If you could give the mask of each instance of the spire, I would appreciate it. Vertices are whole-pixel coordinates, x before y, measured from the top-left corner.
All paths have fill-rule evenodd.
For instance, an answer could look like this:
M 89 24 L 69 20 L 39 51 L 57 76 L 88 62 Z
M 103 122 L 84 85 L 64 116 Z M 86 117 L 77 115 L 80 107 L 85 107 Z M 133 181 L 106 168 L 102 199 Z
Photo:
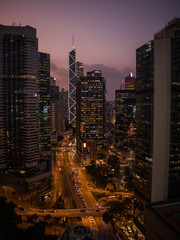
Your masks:
M 74 33 L 72 36 L 72 43 L 73 49 L 75 49 L 74 42 Z

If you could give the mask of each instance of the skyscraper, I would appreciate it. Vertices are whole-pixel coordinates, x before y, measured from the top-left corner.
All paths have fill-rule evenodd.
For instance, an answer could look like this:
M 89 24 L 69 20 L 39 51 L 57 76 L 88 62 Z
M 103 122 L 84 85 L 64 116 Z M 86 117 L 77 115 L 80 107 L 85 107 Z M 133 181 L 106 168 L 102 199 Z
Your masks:
M 174 19 L 167 24 L 161 31 L 154 35 L 154 41 L 151 41 L 136 50 L 137 66 L 137 95 L 136 104 L 137 108 L 136 115 L 137 139 L 137 143 L 135 167 L 135 195 L 136 199 L 135 206 L 135 222 L 143 231 L 144 219 L 144 205 L 148 202 L 164 201 L 170 199 L 180 197 L 180 144 L 180 130 L 179 126 L 180 118 L 179 112 L 180 96 L 180 89 L 179 85 L 180 79 L 180 56 L 179 52 L 180 46 L 180 19 Z
M 136 67 L 137 65 L 136 74 L 136 112 L 136 147 L 135 170 L 135 180 L 134 178 L 135 195 L 136 199 L 135 204 L 135 222 L 138 226 L 143 232 L 144 218 L 144 206 L 146 202 L 150 202 L 151 198 L 152 161 L 153 149 L 152 142 L 153 144 L 153 122 L 154 90 L 154 44 L 152 40 L 148 42 L 136 50 Z
M 44 168 L 39 161 L 39 110 L 38 85 L 39 77 L 38 68 L 39 64 L 38 57 L 38 42 L 36 36 L 36 29 L 29 26 L 6 26 L 0 25 L 0 172 L 0 183 L 4 185 L 10 185 L 14 187 L 19 191 L 28 192 L 39 190 L 42 191 L 50 187 L 51 181 L 51 172 Z
M 80 62 L 77 61 L 76 64 L 76 68 L 75 72 L 76 70 L 76 75 L 78 78 L 82 76 L 84 76 L 84 64 Z
M 136 99 L 136 93 L 134 88 L 134 90 L 130 89 L 132 90 L 116 90 L 115 93 L 115 99 L 116 119 L 116 137 L 115 135 L 116 143 L 117 145 L 125 149 L 130 148 L 128 149 L 132 149 L 135 143 L 135 119 Z
M 60 129 L 60 131 L 62 136 L 64 135 L 65 128 L 68 124 L 68 91 L 65 91 L 63 87 L 61 91 L 59 94 L 60 108 L 59 112 L 60 126 L 61 131 Z
M 136 102 L 136 91 L 135 93 L 136 87 L 136 78 L 132 76 L 134 75 L 131 73 L 125 79 L 125 88 L 126 89 L 122 88 L 122 83 L 120 89 L 121 90 L 116 90 L 115 93 L 115 100 L 116 120 L 116 135 L 115 139 L 116 141 L 116 145 L 126 149 L 128 148 L 132 150 L 133 147 L 134 149 L 135 139 L 135 122 Z
M 40 52 L 39 55 L 39 63 L 40 61 L 39 70 L 39 89 L 40 109 L 40 151 L 43 152 L 50 152 L 51 147 L 50 140 L 50 55 L 45 53 Z
M 82 77 L 78 80 L 77 85 L 77 153 L 81 159 L 81 157 L 83 154 L 83 146 L 87 145 L 87 141 L 91 142 L 95 141 L 91 145 L 95 144 L 94 148 L 96 148 L 96 144 L 99 140 L 103 141 L 104 135 L 105 114 L 104 109 L 105 111 L 105 81 L 101 74 L 101 71 L 95 71 L 88 73 L 86 77 Z
M 76 50 L 73 46 L 73 50 L 70 52 L 69 53 L 69 76 L 68 74 L 69 79 L 69 83 L 68 98 L 68 102 L 69 120 L 69 124 L 75 125 L 76 117 L 76 83 L 77 79 L 76 70 Z
M 39 158 L 39 143 L 38 106 L 38 63 L 37 46 L 36 29 L 29 26 L 22 27 L 18 26 L 6 26 L 0 25 L 0 99 L 0 139 L 1 137 L 0 146 L 0 169 L 4 170 L 10 167 L 16 169 L 20 169 L 24 168 L 28 169 L 37 167 Z
M 50 123 L 51 129 L 51 141 L 52 145 L 56 145 L 57 144 L 58 130 L 58 114 L 58 110 L 59 92 L 59 88 L 60 87 L 56 86 L 56 79 L 52 77 L 50 79 L 50 109 L 51 125 Z
M 128 90 L 135 90 L 136 88 L 136 78 L 134 77 L 132 72 L 130 72 L 129 77 L 128 75 L 125 79 L 125 89 Z

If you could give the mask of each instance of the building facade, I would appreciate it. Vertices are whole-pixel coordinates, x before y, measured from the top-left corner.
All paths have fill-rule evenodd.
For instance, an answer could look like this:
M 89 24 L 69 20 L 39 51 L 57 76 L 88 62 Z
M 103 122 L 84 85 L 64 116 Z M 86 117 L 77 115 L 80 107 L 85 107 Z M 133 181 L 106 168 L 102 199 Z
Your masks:
M 58 116 L 57 118 L 58 113 L 58 109 L 59 93 L 59 88 L 60 87 L 56 86 L 56 78 L 51 77 L 50 82 L 50 113 L 50 118 L 51 136 L 51 142 L 53 146 L 56 146 L 58 138 Z
M 115 93 L 115 99 L 116 119 L 116 134 L 115 138 L 117 146 L 121 147 L 125 149 L 133 150 L 135 143 L 135 122 L 136 102 L 136 94 L 135 90 L 116 90 Z
M 166 240 L 172 239 L 173 240 L 178 240 L 180 235 L 180 221 L 178 217 L 177 218 L 179 211 L 180 213 L 180 203 L 179 199 L 175 200 L 172 200 L 160 202 L 149 204 L 145 207 L 145 232 L 146 232 L 145 236 L 147 240 L 157 240 L 161 239 Z
M 134 77 L 132 72 L 130 72 L 129 77 L 128 75 L 125 79 L 125 89 L 128 90 L 135 90 L 136 88 L 136 78 Z
M 142 227 L 140 227 L 144 225 L 144 206 L 146 202 L 150 202 L 151 196 L 151 182 L 152 166 L 153 144 L 153 123 L 154 91 L 154 45 L 153 41 L 149 41 L 148 43 L 136 50 L 136 63 L 137 67 L 136 72 L 136 127 L 136 146 L 135 169 L 135 176 L 134 183 L 136 200 L 135 203 L 135 222 L 141 229 L 143 231 Z
M 45 53 L 40 52 L 39 55 L 39 59 L 40 63 L 39 68 L 39 87 L 40 111 L 40 151 L 43 152 L 50 152 L 51 148 L 50 137 L 50 55 Z
M 92 150 L 88 151 L 87 145 L 90 146 L 89 149 L 93 149 L 99 140 L 102 141 L 104 137 L 105 115 L 105 81 L 101 74 L 101 71 L 96 70 L 88 73 L 86 77 L 82 77 L 78 80 L 77 85 L 77 123 L 76 127 L 77 137 L 77 155 L 81 158 L 87 156 L 91 160 L 92 158 L 90 157 Z M 95 161 L 95 157 L 93 157 L 93 161 Z M 84 155 L 85 151 L 87 153 Z
M 38 101 L 38 58 L 37 49 L 38 45 L 36 35 L 36 29 L 29 26 L 22 27 L 18 26 L 6 26 L 0 25 L 0 99 L 0 139 L 1 137 L 0 146 L 0 168 L 2 171 L 9 168 L 20 169 L 29 169 L 37 167 L 39 158 L 39 119 L 38 112 L 39 108 Z
M 136 225 L 144 232 L 144 207 L 146 203 L 150 203 L 167 200 L 180 197 L 180 153 L 180 140 L 179 127 L 180 117 L 179 113 L 180 95 L 180 91 L 179 87 L 180 83 L 180 57 L 179 53 L 180 45 L 180 19 L 174 19 L 158 33 L 154 35 L 154 41 L 151 41 L 136 50 L 137 78 L 136 118 L 137 136 L 137 140 L 135 167 L 135 212 L 134 217 Z
M 80 62 L 77 61 L 76 64 L 76 68 L 75 72 L 76 70 L 76 75 L 78 78 L 82 76 L 84 76 L 84 64 Z
M 68 98 L 68 104 L 69 120 L 69 124 L 72 124 L 74 127 L 76 124 L 76 84 L 77 80 L 76 69 L 76 50 L 74 47 L 73 49 L 70 53 L 69 51 L 69 76 L 68 74 L 69 81 Z

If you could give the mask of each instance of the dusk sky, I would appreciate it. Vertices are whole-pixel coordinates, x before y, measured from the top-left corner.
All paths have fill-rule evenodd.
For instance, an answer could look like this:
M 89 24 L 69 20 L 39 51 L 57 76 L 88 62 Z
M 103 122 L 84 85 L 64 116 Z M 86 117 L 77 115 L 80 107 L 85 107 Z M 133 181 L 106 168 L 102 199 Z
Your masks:
M 57 77 L 57 85 L 68 90 L 68 53 L 72 48 L 72 34 L 74 34 L 77 60 L 85 64 L 85 72 L 96 69 L 100 69 L 107 82 L 108 100 L 114 100 L 115 89 L 119 89 L 120 83 L 131 71 L 135 74 L 136 64 L 136 49 L 153 38 L 154 33 L 160 30 L 174 17 L 180 17 L 180 0 L 85 0 L 0 0 L 0 23 L 4 25 L 10 25 L 14 22 L 23 24 L 21 26 L 29 25 L 37 29 L 37 36 L 39 40 L 39 51 L 50 53 L 51 59 L 51 76 Z

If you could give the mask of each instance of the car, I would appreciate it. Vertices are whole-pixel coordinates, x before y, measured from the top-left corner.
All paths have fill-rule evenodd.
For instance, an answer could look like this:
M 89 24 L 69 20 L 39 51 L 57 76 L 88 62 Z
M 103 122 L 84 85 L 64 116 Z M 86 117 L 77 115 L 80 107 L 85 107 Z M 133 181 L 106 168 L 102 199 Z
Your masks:
M 80 212 L 85 212 L 85 210 L 83 209 L 81 209 Z
M 125 235 L 129 236 L 129 234 L 126 230 L 125 233 Z
M 94 210 L 97 212 L 100 212 L 100 210 L 98 209 Z
M 45 210 L 40 210 L 39 212 L 43 213 L 47 211 Z
M 49 212 L 54 213 L 57 212 L 55 211 L 57 210 L 53 210 Z
M 19 210 L 24 211 L 25 211 L 27 210 L 23 207 L 19 207 Z

